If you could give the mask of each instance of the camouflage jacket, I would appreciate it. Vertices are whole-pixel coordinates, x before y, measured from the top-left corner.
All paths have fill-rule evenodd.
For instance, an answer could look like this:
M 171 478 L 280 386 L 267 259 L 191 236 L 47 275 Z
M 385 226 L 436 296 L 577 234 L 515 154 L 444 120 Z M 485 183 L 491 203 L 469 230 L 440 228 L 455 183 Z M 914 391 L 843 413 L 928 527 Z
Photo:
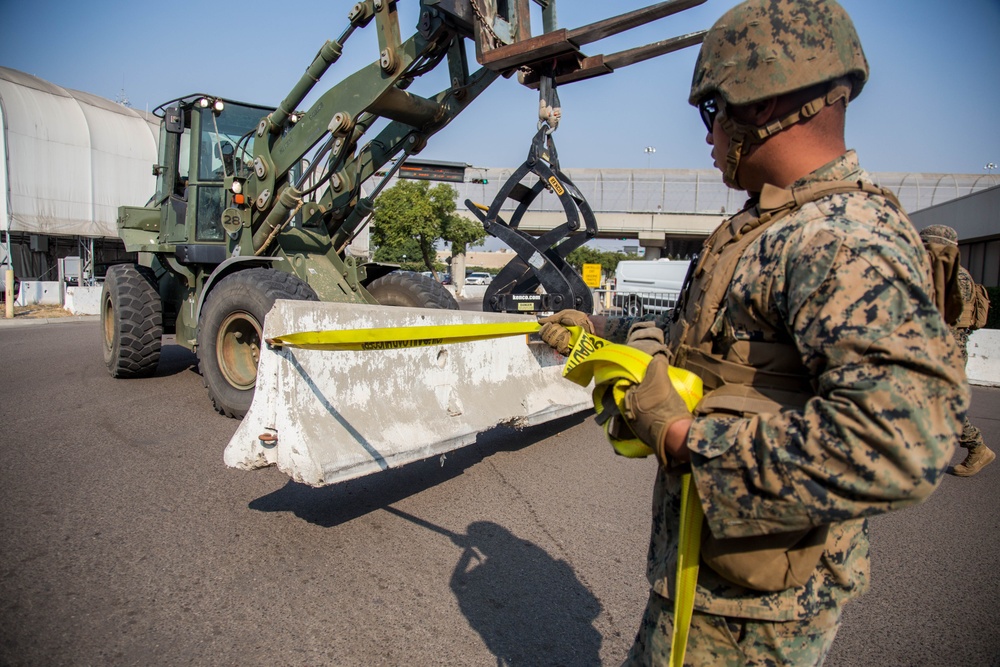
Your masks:
M 781 621 L 811 616 L 837 607 L 867 590 L 869 583 L 869 550 L 866 517 L 919 503 L 936 488 L 953 453 L 968 402 L 968 391 L 957 347 L 932 297 L 928 259 L 918 235 L 903 211 L 879 197 L 853 191 L 810 202 L 765 230 L 742 254 L 713 330 L 713 344 L 725 349 L 738 340 L 776 342 L 797 350 L 814 392 L 803 408 L 785 409 L 777 413 L 741 416 L 717 413 L 695 418 L 688 436 L 693 472 L 709 528 L 717 538 L 744 537 L 830 526 L 826 550 L 807 585 L 770 594 L 732 585 L 702 563 L 695 607 L 712 614 Z M 680 478 L 661 466 L 654 491 L 652 532 L 647 575 L 655 592 L 670 598 L 675 584 Z M 820 180 L 871 181 L 851 151 L 794 184 L 801 185 Z M 612 328 L 620 339 L 626 321 Z

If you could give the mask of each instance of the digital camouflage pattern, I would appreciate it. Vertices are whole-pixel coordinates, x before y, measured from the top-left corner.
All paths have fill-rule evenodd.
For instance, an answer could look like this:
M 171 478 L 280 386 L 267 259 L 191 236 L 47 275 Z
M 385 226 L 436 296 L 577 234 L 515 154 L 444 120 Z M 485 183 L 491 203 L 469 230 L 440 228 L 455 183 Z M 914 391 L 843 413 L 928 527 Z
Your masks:
M 958 238 L 957 231 L 953 228 L 949 226 L 936 224 L 938 225 L 931 225 L 923 229 L 919 232 L 919 236 L 924 243 L 933 242 L 943 243 L 949 245 L 958 247 Z
M 693 453 L 693 472 L 709 528 L 716 538 L 764 535 L 830 524 L 827 548 L 811 579 L 804 586 L 767 594 L 735 586 L 702 566 L 695 605 L 699 611 L 724 616 L 776 621 L 812 618 L 862 594 L 869 587 L 869 548 L 865 517 L 916 504 L 935 490 L 952 455 L 969 401 L 961 355 L 933 300 L 925 250 L 905 213 L 880 197 L 853 191 L 810 203 L 770 226 L 743 254 L 713 328 L 719 353 L 744 340 L 793 344 L 816 392 L 803 409 L 743 417 L 718 414 L 695 418 L 687 442 Z M 653 591 L 668 600 L 674 591 L 681 478 L 661 467 L 654 492 L 652 536 L 648 558 L 648 575 Z M 871 181 L 851 151 L 794 185 L 824 180 Z M 626 329 L 625 322 L 606 327 L 605 334 Z
M 852 79 L 851 100 L 859 94 L 868 76 L 868 64 L 851 19 L 839 4 L 830 0 L 751 0 L 735 7 L 721 17 L 706 34 L 695 66 L 689 101 L 693 106 L 710 95 L 719 94 L 728 104 L 741 105 L 774 97 L 846 76 Z
M 793 665 L 797 667 L 822 664 L 832 644 L 839 626 L 840 609 L 834 608 L 802 621 L 777 622 L 748 619 L 727 618 L 694 612 L 690 635 L 685 654 L 684 666 L 692 667 L 740 665 L 746 667 L 773 667 L 779 665 Z M 623 667 L 640 667 L 669 664 L 673 623 L 672 602 L 651 592 L 637 636 Z

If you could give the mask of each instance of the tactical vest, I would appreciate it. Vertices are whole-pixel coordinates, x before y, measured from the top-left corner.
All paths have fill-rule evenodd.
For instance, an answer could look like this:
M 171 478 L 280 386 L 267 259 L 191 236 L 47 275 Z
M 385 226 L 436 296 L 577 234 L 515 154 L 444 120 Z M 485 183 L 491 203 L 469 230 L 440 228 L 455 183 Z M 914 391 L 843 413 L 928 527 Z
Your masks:
M 773 224 L 807 204 L 835 194 L 861 192 L 886 198 L 896 206 L 902 208 L 898 200 L 890 191 L 862 181 L 824 181 L 787 190 L 765 184 L 756 206 L 744 210 L 719 227 L 706 241 L 703 252 L 690 273 L 671 327 L 669 346 L 674 353 L 672 364 L 695 372 L 703 380 L 705 395 L 696 410 L 696 414 L 709 414 L 722 411 L 742 415 L 771 412 L 785 408 L 801 408 L 814 393 L 809 373 L 802 364 L 800 353 L 786 331 L 762 331 L 783 342 L 737 340 L 725 330 L 728 324 L 724 316 L 725 302 L 738 262 L 749 245 Z
M 737 340 L 731 331 L 725 313 L 726 298 L 739 261 L 746 250 L 768 227 L 807 204 L 835 194 L 858 192 L 883 197 L 902 209 L 896 197 L 889 191 L 865 182 L 825 181 L 787 190 L 765 185 L 757 205 L 742 211 L 716 230 L 706 242 L 703 253 L 690 272 L 670 330 L 670 348 L 674 353 L 672 364 L 690 370 L 702 378 L 705 394 L 694 411 L 696 415 L 725 414 L 744 416 L 803 408 L 816 391 L 809 373 L 801 362 L 801 355 L 787 331 L 763 331 L 774 342 Z M 826 547 L 828 525 L 798 531 L 746 538 L 718 539 L 705 529 L 701 551 L 702 561 L 730 582 L 758 591 L 778 591 L 805 584 L 813 574 Z

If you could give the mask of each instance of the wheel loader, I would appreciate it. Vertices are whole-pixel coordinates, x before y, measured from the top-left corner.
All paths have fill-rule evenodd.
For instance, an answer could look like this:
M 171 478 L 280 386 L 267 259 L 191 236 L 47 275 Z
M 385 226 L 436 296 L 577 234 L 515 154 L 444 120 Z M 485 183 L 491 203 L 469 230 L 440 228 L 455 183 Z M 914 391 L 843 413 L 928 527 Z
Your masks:
M 493 321 L 514 316 L 497 313 L 459 313 L 452 294 L 432 278 L 370 261 L 351 247 L 373 212 L 375 198 L 400 167 L 496 80 L 513 76 L 540 93 L 539 133 L 518 179 L 536 176 L 537 184 L 508 183 L 500 194 L 519 202 L 515 218 L 504 222 L 501 199 L 475 210 L 486 228 L 518 251 L 504 284 L 491 286 L 493 304 L 504 302 L 504 293 L 551 294 L 514 300 L 521 311 L 585 306 L 584 285 L 564 260 L 569 251 L 597 232 L 583 198 L 559 169 L 551 134 L 558 122 L 556 86 L 608 73 L 620 67 L 700 42 L 699 32 L 608 55 L 585 56 L 581 46 L 705 2 L 701 0 L 672 0 L 573 30 L 555 28 L 555 0 L 539 0 L 545 31 L 531 36 L 529 0 L 420 0 L 417 30 L 406 40 L 401 38 L 396 0 L 364 0 L 351 7 L 343 34 L 325 43 L 289 94 L 274 108 L 198 93 L 169 101 L 154 111 L 161 119 L 156 192 L 145 207 L 120 206 L 117 227 L 127 250 L 138 253 L 139 262 L 109 268 L 102 293 L 103 355 L 112 377 L 135 378 L 155 373 L 163 334 L 174 334 L 178 344 L 195 351 L 207 392 L 220 414 L 245 419 L 233 441 L 248 442 L 246 451 L 226 456 L 228 463 L 250 467 L 277 463 L 294 477 L 319 485 L 461 446 L 483 429 L 502 422 L 534 423 L 582 409 L 587 400 L 560 385 L 557 359 L 530 343 L 503 354 L 501 374 L 475 371 L 502 346 L 401 352 L 389 371 L 404 381 L 394 388 L 362 386 L 386 369 L 384 357 L 347 357 L 272 346 L 267 340 L 293 330 Z M 298 108 L 341 54 L 351 35 L 374 21 L 380 50 L 373 62 L 331 86 L 304 111 Z M 517 221 L 543 187 L 560 193 L 567 207 L 568 224 L 538 240 L 517 230 Z M 448 87 L 434 95 L 420 96 L 408 90 L 417 79 L 440 67 L 447 69 Z M 346 464 L 327 451 L 333 430 L 360 450 L 360 460 Z M 372 444 L 375 431 L 390 430 L 407 444 L 391 456 Z M 469 377 L 419 387 L 432 367 Z M 344 417 L 342 402 L 370 389 L 374 394 L 359 404 L 356 418 Z M 300 461 L 288 462 L 279 442 L 313 458 L 308 474 Z M 400 398 L 424 391 L 432 400 L 415 399 L 411 416 L 401 417 Z M 482 418 L 440 434 L 436 427 L 473 412 Z M 464 395 L 480 382 L 475 394 L 494 397 L 472 407 Z M 468 43 L 480 66 L 470 71 Z M 589 215 L 582 230 L 574 207 Z M 424 441 L 412 435 L 432 424 Z M 380 402 L 388 414 L 372 412 Z

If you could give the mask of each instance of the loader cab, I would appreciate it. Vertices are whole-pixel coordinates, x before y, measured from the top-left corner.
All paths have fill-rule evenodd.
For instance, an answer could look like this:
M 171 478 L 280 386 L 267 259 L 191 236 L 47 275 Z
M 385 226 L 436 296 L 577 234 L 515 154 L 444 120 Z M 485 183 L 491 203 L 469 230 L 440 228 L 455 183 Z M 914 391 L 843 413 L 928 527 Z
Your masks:
M 162 114 L 157 181 L 156 201 L 161 210 L 160 243 L 175 245 L 177 260 L 183 264 L 217 265 L 226 259 L 226 237 L 221 222 L 222 214 L 228 204 L 224 184 L 226 169 L 251 161 L 253 133 L 261 119 L 273 109 L 202 95 L 192 95 L 166 103 L 158 109 Z

